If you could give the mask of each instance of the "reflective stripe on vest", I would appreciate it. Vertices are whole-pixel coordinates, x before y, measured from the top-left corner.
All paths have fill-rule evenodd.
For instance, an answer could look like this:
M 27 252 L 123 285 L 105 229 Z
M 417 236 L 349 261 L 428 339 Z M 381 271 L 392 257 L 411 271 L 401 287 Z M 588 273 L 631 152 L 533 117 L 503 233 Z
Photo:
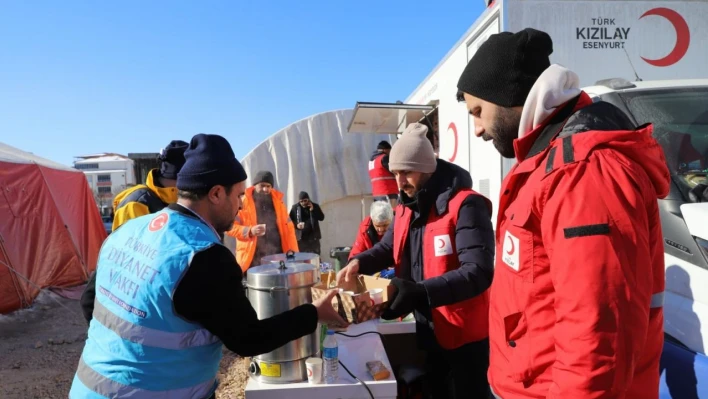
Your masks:
M 663 307 L 664 303 L 664 300 L 665 294 L 663 291 L 652 295 L 651 299 L 650 308 L 658 308 Z
M 92 369 L 85 362 L 81 356 L 77 371 L 77 376 L 81 382 L 92 391 L 109 398 L 117 397 L 120 398 L 143 399 L 174 398 L 207 398 L 214 390 L 216 383 L 216 377 L 198 385 L 186 388 L 163 391 L 150 391 L 122 384 L 103 376 Z
M 115 315 L 107 309 L 99 302 L 95 302 L 93 317 L 104 326 L 114 332 L 122 338 L 126 340 L 144 345 L 160 348 L 178 350 L 198 346 L 210 345 L 219 342 L 219 338 L 215 336 L 205 329 L 196 330 L 183 333 L 166 332 L 134 324 Z M 102 286 L 96 289 L 102 289 Z
M 370 179 L 373 183 L 375 181 L 386 180 L 395 180 L 395 177 L 393 176 L 389 176 L 391 177 L 378 177 Z

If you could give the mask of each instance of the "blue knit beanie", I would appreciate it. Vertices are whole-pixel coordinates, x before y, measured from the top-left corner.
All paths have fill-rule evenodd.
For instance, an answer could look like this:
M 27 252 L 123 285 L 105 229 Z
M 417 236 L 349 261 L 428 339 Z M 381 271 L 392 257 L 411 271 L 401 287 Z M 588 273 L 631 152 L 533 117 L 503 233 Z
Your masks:
M 227 140 L 220 135 L 198 134 L 192 138 L 189 146 L 184 154 L 185 162 L 177 176 L 177 189 L 187 191 L 208 190 L 217 185 L 228 187 L 247 179 L 247 175 L 240 162 L 236 159 L 233 151 Z

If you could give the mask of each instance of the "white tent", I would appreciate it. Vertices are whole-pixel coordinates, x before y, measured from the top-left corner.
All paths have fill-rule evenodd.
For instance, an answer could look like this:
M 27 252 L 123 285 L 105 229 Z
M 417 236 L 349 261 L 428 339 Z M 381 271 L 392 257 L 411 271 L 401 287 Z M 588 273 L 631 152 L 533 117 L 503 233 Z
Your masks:
M 60 170 L 64 170 L 79 173 L 76 169 L 70 167 L 44 158 L 39 157 L 33 154 L 8 145 L 4 143 L 0 142 L 0 161 L 18 164 L 34 164 Z
M 368 174 L 368 162 L 378 143 L 384 139 L 392 143 L 396 136 L 376 134 L 364 134 L 348 133 L 347 127 L 352 118 L 353 110 L 337 110 L 314 115 L 294 123 L 279 131 L 254 148 L 241 160 L 250 178 L 246 185 L 251 186 L 251 179 L 258 171 L 267 170 L 274 174 L 275 188 L 283 192 L 288 209 L 297 202 L 300 190 L 308 192 L 312 201 L 321 204 L 326 219 L 320 224 L 323 237 L 321 243 L 323 259 L 329 259 L 330 247 L 351 246 L 355 239 L 359 224 L 371 205 L 371 186 Z

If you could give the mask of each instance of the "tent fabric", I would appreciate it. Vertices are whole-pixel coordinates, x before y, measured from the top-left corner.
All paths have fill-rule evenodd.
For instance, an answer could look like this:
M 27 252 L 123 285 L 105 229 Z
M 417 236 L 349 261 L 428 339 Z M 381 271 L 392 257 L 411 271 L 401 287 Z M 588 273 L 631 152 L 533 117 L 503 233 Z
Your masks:
M 248 174 L 247 185 L 251 186 L 251 180 L 259 170 L 267 170 L 273 173 L 275 181 L 275 188 L 283 192 L 288 206 L 297 202 L 299 191 L 307 191 L 314 202 L 324 204 L 350 196 L 363 196 L 371 194 L 371 185 L 368 174 L 368 162 L 379 141 L 386 140 L 392 143 L 396 136 L 376 134 L 363 134 L 349 133 L 346 128 L 353 116 L 353 109 L 331 111 L 314 115 L 296 122 L 279 131 L 258 145 L 245 156 L 242 163 Z
M 0 143 L 0 249 L 0 314 L 7 313 L 30 305 L 42 289 L 50 287 L 67 288 L 85 283 L 90 273 L 95 270 L 99 249 L 107 234 L 84 174 L 79 171 Z
M 320 204 L 326 219 L 319 224 L 323 235 L 321 242 L 323 260 L 328 259 L 330 248 L 351 246 L 355 240 L 359 225 L 365 214 L 368 214 L 371 201 L 371 185 L 368 173 L 368 162 L 379 141 L 386 140 L 393 143 L 394 135 L 348 133 L 347 128 L 353 116 L 353 110 L 337 110 L 314 115 L 294 123 L 277 132 L 250 151 L 241 161 L 248 174 L 247 185 L 251 185 L 251 180 L 259 170 L 270 170 L 274 176 L 275 188 L 284 192 L 284 200 L 289 208 L 297 202 L 300 190 L 308 192 L 312 200 Z

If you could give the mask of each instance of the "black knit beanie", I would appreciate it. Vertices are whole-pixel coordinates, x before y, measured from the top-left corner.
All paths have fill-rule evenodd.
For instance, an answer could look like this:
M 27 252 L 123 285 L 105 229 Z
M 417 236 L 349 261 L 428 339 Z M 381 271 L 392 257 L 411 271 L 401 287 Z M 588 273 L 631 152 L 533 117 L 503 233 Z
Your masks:
M 272 173 L 268 171 L 261 171 L 256 174 L 252 184 L 256 185 L 260 183 L 267 183 L 271 185 L 272 186 L 274 186 L 274 178 Z
M 188 148 L 189 144 L 180 140 L 172 140 L 161 152 L 159 156 L 160 166 L 160 175 L 167 179 L 176 180 L 178 173 L 184 164 L 185 162 L 184 152 Z
M 188 148 L 184 154 L 185 162 L 177 176 L 177 189 L 187 191 L 208 190 L 217 185 L 228 187 L 247 179 L 247 175 L 241 164 L 235 157 L 233 150 L 226 139 L 218 135 L 198 134 L 192 138 Z
M 460 91 L 503 107 L 523 106 L 531 89 L 542 72 L 550 66 L 549 57 L 553 51 L 553 45 L 551 37 L 545 32 L 529 28 L 516 33 L 504 32 L 492 35 L 481 45 L 467 65 L 460 78 L 457 86 Z
M 390 143 L 386 141 L 380 141 L 377 146 L 377 150 L 384 150 L 389 149 L 389 151 L 392 147 Z
M 307 192 L 301 191 L 298 196 L 299 200 L 309 199 L 309 196 Z

